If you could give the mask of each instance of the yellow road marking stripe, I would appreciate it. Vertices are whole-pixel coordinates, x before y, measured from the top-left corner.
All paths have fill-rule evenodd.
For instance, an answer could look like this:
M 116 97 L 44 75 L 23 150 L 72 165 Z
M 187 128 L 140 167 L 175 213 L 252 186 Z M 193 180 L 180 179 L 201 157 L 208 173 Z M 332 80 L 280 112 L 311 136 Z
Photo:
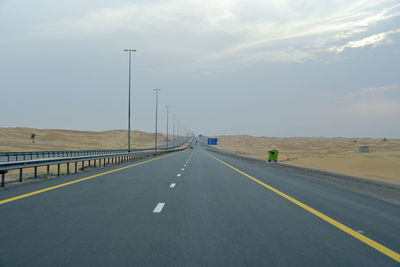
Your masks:
M 322 213 L 305 204 L 290 196 L 267 184 L 244 172 L 240 170 L 220 159 L 206 152 L 204 152 L 208 155 L 223 164 L 239 173 L 248 178 L 270 190 L 304 209 L 323 220 L 343 231 L 364 243 L 368 245 L 389 257 L 398 262 L 400 262 L 400 254 L 392 250 L 369 238 L 361 234 L 345 225 Z
M 0 205 L 20 199 L 35 195 L 66 186 L 77 183 L 87 180 L 91 179 L 104 175 L 112 173 L 132 167 L 140 165 L 146 163 L 164 158 L 172 155 L 177 153 L 173 153 L 168 155 L 167 155 L 148 160 L 134 164 L 116 169 L 108 171 L 94 175 L 87 177 L 79 179 L 65 183 L 50 187 L 42 189 L 28 193 L 10 198 L 2 200 L 0 200 Z

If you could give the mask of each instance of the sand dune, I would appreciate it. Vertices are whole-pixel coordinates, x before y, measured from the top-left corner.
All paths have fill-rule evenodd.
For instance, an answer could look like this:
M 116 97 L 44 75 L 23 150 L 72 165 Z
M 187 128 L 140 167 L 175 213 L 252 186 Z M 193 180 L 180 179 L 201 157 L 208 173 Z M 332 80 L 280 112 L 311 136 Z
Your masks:
M 385 142 L 381 139 L 363 138 L 313 138 L 299 137 L 291 138 L 257 137 L 245 135 L 235 136 L 219 136 L 220 140 L 218 148 L 230 151 L 243 156 L 265 159 L 268 149 L 273 148 L 280 150 L 279 160 L 281 163 L 329 171 L 396 184 L 400 184 L 400 139 L 390 139 Z M 114 130 L 97 132 L 68 130 L 57 130 L 26 128 L 16 128 L 0 128 L 0 152 L 20 151 L 69 150 L 98 149 L 122 149 L 127 147 L 127 130 Z M 154 146 L 154 134 L 138 131 L 134 131 L 132 139 L 134 148 L 145 148 Z M 358 148 L 362 144 L 370 147 L 370 153 L 358 153 Z M 161 135 L 158 140 L 159 144 L 165 142 L 165 135 Z M 37 135 L 34 145 L 30 137 L 33 132 Z
M 266 159 L 268 149 L 274 148 L 280 150 L 279 160 L 281 163 L 323 170 L 381 181 L 396 184 L 400 184 L 400 139 L 390 139 L 386 141 L 382 139 L 364 138 L 312 138 L 304 137 L 286 138 L 264 137 L 256 137 L 245 135 L 235 136 L 219 136 L 220 140 L 218 148 L 230 151 L 240 155 L 256 158 Z M 371 152 L 367 153 L 358 153 L 358 146 L 369 146 Z
M 0 152 L 36 151 L 55 150 L 76 150 L 99 149 L 123 149 L 127 148 L 127 130 L 115 130 L 95 132 L 88 131 L 66 130 L 59 130 L 24 128 L 17 127 L 15 128 L 0 128 Z M 148 148 L 154 146 L 154 134 L 138 131 L 134 131 L 132 135 L 132 148 Z M 164 143 L 166 139 L 164 135 L 160 135 L 157 142 L 160 144 Z M 31 136 L 32 133 L 36 134 L 35 143 L 32 143 Z
M 88 131 L 66 130 L 59 130 L 24 128 L 17 127 L 15 128 L 0 128 L 0 152 L 40 151 L 57 150 L 80 150 L 103 149 L 127 149 L 127 130 L 115 130 L 95 132 Z M 132 148 L 149 148 L 154 147 L 154 134 L 140 131 L 134 131 L 132 135 Z M 54 177 L 57 171 L 54 165 L 50 167 L 50 174 L 48 177 L 46 166 L 38 168 L 38 177 L 45 178 Z M 6 176 L 6 182 L 17 181 L 19 176 L 19 170 L 10 170 Z M 24 179 L 33 176 L 33 168 L 24 169 Z M 158 139 L 158 143 L 163 145 L 166 141 L 166 135 L 160 134 Z M 64 163 L 61 167 L 61 175 L 67 173 L 67 168 Z M 32 133 L 36 134 L 35 142 L 32 144 L 31 135 Z M 73 167 L 71 164 L 70 171 L 73 171 Z

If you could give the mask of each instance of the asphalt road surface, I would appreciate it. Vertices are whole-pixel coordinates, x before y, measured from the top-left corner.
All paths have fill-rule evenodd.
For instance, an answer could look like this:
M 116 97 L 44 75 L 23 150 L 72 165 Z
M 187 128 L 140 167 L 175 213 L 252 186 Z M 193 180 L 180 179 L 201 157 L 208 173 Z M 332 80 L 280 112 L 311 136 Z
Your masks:
M 0 191 L 0 266 L 400 266 L 400 207 L 383 201 L 326 185 L 293 173 L 288 173 L 246 160 L 208 152 L 195 144 L 195 148 L 140 162 L 131 162 L 126 164 L 37 183 L 25 184 Z

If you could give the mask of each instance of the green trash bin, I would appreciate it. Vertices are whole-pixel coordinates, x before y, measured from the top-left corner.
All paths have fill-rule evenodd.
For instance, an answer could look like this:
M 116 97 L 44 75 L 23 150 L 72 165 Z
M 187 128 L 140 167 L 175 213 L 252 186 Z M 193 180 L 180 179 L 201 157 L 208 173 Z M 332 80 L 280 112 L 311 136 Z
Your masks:
M 268 152 L 268 162 L 272 162 L 271 161 L 277 162 L 279 151 L 275 149 L 270 149 Z

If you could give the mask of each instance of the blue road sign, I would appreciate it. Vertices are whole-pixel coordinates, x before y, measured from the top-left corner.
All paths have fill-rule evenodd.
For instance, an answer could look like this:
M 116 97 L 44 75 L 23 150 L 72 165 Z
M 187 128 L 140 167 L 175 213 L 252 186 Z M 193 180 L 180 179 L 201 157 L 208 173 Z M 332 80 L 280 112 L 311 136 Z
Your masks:
M 217 145 L 218 143 L 218 138 L 208 138 L 208 145 Z

